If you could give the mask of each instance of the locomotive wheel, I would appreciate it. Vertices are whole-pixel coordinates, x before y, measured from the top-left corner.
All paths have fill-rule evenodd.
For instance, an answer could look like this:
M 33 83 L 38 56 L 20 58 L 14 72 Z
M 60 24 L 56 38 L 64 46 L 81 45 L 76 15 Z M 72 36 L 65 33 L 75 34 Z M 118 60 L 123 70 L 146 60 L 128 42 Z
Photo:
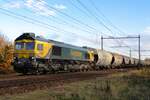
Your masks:
M 23 75 L 27 75 L 27 70 L 23 70 Z
M 37 75 L 41 75 L 46 74 L 46 70 L 44 68 L 40 67 L 38 69 L 37 67 L 36 73 Z
M 55 72 L 54 68 L 51 67 L 51 65 L 48 66 L 49 73 L 55 74 L 56 70 Z

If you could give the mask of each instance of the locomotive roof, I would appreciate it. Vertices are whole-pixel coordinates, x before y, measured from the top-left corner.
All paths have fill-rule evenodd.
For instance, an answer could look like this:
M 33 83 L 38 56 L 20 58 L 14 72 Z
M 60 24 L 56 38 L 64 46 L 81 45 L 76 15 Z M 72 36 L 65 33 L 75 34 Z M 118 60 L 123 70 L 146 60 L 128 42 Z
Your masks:
M 76 46 L 69 44 L 57 41 L 49 39 L 45 39 L 45 38 L 39 36 L 35 36 L 35 34 L 33 33 L 23 33 L 22 35 L 15 39 L 15 41 L 21 40 L 24 39 L 37 40 L 51 43 L 54 45 L 61 47 L 70 48 L 78 50 L 85 51 L 87 52 L 89 50 L 87 48 L 83 48 L 78 46 Z
M 57 41 L 48 39 L 50 40 L 48 41 L 54 45 L 61 47 L 70 48 L 78 50 L 85 51 L 86 51 L 87 53 L 88 49 L 77 46 L 76 46 L 69 44 Z
M 97 49 L 85 46 L 81 47 L 84 48 L 94 52 L 94 54 L 97 54 Z

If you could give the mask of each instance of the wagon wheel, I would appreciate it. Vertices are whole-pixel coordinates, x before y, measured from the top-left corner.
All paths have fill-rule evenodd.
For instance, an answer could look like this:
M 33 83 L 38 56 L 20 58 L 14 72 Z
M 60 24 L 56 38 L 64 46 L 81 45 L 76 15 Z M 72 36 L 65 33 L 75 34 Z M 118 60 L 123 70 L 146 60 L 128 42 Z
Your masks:
M 64 71 L 68 72 L 69 70 L 69 69 L 68 65 L 63 65 Z

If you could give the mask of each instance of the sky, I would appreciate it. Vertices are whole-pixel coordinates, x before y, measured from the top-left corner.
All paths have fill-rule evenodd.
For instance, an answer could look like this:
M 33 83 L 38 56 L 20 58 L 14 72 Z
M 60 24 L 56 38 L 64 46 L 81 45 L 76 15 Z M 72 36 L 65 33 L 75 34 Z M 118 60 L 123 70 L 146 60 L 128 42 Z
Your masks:
M 43 37 L 75 45 L 80 46 L 87 46 L 95 48 L 100 48 L 100 40 L 101 36 L 105 37 L 114 36 L 112 37 L 125 36 L 134 36 L 141 35 L 141 50 L 150 50 L 150 44 L 149 46 L 150 36 L 150 8 L 149 3 L 150 5 L 150 0 L 0 0 L 0 32 L 9 38 L 10 41 L 14 41 L 14 39 L 20 35 L 25 32 L 32 32 Z M 110 51 L 120 53 L 125 55 L 129 55 L 129 49 L 137 50 L 138 43 L 137 39 L 128 39 L 126 40 L 104 40 L 104 49 Z M 141 52 L 142 59 L 150 57 L 150 52 Z M 113 46 L 120 46 L 118 45 L 124 46 L 128 46 L 131 48 L 110 48 Z M 138 57 L 138 53 L 133 51 L 132 54 L 133 57 Z

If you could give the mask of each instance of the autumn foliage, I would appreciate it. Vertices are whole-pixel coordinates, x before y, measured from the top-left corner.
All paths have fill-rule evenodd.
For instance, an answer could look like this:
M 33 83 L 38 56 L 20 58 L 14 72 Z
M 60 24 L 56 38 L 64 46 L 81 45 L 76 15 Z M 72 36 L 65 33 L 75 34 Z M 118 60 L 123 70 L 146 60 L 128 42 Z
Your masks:
M 0 74 L 3 73 L 8 73 L 12 71 L 11 63 L 13 58 L 13 46 L 4 35 L 0 34 Z

